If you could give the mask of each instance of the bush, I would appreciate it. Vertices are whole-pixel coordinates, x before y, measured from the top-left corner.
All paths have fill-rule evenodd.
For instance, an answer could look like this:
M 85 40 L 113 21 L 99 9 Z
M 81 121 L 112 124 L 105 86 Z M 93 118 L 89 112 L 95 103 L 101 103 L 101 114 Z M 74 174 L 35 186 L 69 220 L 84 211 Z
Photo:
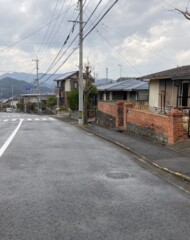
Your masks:
M 78 110 L 79 106 L 79 94 L 78 90 L 75 90 L 71 91 L 68 95 L 68 105 L 71 110 Z

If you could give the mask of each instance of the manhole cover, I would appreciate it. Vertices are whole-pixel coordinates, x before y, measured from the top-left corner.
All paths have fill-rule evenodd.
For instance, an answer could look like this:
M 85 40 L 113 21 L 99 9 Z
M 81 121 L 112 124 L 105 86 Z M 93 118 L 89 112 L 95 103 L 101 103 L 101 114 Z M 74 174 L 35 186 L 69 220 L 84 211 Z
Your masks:
M 110 172 L 104 175 L 107 176 L 105 177 L 116 179 L 126 179 L 130 177 L 130 174 L 123 172 Z

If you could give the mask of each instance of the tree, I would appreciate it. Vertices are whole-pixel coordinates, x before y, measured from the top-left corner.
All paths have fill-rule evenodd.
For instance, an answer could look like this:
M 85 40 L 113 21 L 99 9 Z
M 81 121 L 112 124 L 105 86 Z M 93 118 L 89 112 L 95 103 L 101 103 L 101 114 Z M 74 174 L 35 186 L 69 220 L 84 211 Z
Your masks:
M 24 111 L 24 104 L 22 103 L 17 103 L 16 106 L 17 104 L 17 109 L 21 110 L 19 111 Z
M 92 102 L 94 98 L 97 94 L 97 91 L 96 86 L 93 85 L 94 80 L 91 75 L 93 69 L 89 62 L 86 65 L 85 63 L 84 70 L 85 81 L 84 92 L 84 101 L 83 108 L 84 112 L 83 110 L 84 118 L 84 124 L 88 124 L 88 113 L 90 108 L 92 104 Z
M 47 105 L 48 107 L 52 107 L 56 106 L 57 103 L 56 96 L 50 96 L 47 101 Z
M 78 97 L 79 99 L 79 94 L 78 90 L 75 90 L 71 91 L 68 95 L 67 100 L 68 98 L 68 105 L 71 110 L 76 110 L 74 111 L 78 110 L 79 106 L 79 101 Z
M 183 11 L 179 9 L 175 8 L 174 10 L 182 14 L 186 19 L 190 20 L 190 13 L 187 9 L 184 11 Z
M 183 11 L 177 8 L 174 9 L 174 11 L 176 11 L 181 14 L 188 20 L 190 20 L 190 13 L 188 9 L 189 8 L 190 0 L 188 0 L 187 6 L 185 11 Z

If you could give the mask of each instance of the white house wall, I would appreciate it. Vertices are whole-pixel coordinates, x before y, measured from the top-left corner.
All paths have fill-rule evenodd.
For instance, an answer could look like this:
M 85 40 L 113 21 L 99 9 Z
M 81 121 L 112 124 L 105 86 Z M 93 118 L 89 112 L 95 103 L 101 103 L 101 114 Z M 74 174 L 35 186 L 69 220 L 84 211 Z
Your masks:
M 150 81 L 149 88 L 149 106 L 151 111 L 156 111 L 157 109 L 158 107 L 159 109 L 159 80 L 152 80 L 154 81 Z
M 70 92 L 71 90 L 70 79 L 67 79 L 65 82 L 65 92 Z

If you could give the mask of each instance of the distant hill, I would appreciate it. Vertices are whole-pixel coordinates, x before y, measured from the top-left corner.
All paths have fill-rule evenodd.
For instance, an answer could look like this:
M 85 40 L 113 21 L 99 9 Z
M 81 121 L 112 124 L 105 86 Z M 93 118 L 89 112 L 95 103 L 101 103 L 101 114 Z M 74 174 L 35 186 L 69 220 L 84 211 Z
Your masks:
M 0 79 L 6 78 L 10 78 L 18 80 L 21 80 L 26 82 L 31 83 L 36 79 L 36 74 L 21 73 L 15 72 L 13 73 L 6 73 L 2 75 L 0 75 Z M 44 76 L 42 75 L 44 75 L 43 73 L 39 73 L 38 75 L 39 79 L 39 82 L 46 82 L 43 85 L 50 88 L 54 89 L 55 88 L 55 84 L 54 79 L 55 79 L 59 77 L 64 74 L 56 74 L 52 76 L 51 74 L 47 74 Z M 43 76 L 43 78 L 41 80 L 40 78 Z
M 36 86 L 33 85 L 25 81 L 23 81 L 7 77 L 6 78 L 0 79 L 0 99 L 7 99 L 13 96 L 15 96 L 26 93 L 36 93 Z M 40 93 L 50 93 L 54 92 L 53 90 L 47 87 L 40 87 Z

